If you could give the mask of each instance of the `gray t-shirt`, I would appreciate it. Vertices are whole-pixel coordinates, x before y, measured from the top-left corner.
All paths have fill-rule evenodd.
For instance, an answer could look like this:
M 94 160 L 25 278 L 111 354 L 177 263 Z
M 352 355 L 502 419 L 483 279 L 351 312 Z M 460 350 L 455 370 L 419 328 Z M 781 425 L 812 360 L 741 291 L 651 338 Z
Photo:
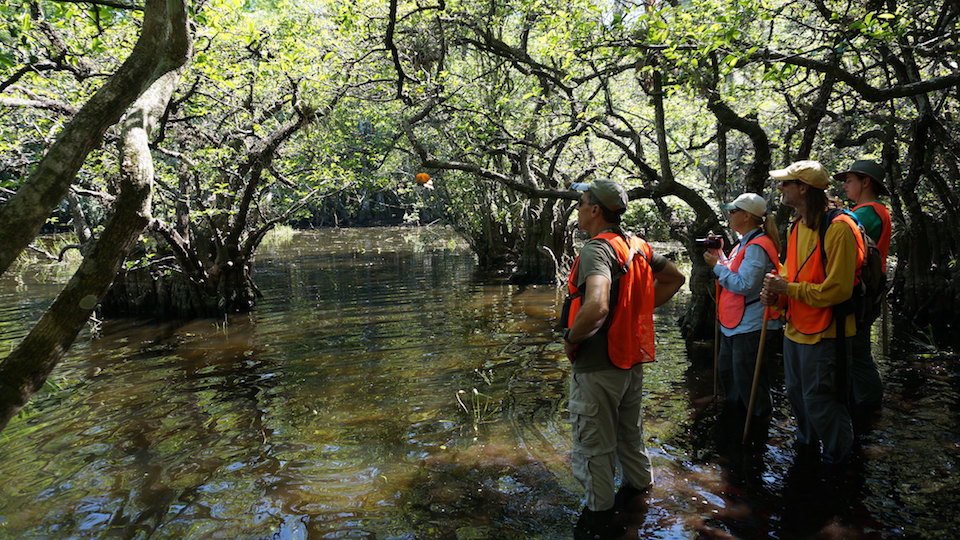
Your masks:
M 615 250 L 607 241 L 600 239 L 592 239 L 584 245 L 581 251 L 576 283 L 579 290 L 586 293 L 585 286 L 587 277 L 593 275 L 601 275 L 610 280 L 611 284 L 621 276 Z M 610 369 L 619 369 L 610 362 L 607 351 L 607 339 L 605 331 L 601 330 L 591 337 L 583 341 L 577 353 L 573 368 L 575 372 L 586 372 Z M 654 273 L 661 271 L 666 265 L 668 261 L 665 257 L 654 253 L 650 261 L 650 265 Z M 615 232 L 610 229 L 601 232 Z

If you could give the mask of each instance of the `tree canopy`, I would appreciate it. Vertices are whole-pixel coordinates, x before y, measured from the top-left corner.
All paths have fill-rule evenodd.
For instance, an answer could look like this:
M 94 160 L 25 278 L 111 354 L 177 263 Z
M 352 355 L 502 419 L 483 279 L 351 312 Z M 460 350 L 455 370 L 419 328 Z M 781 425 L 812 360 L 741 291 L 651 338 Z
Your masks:
M 465 235 L 485 268 L 510 268 L 515 282 L 550 282 L 566 270 L 572 252 L 570 183 L 603 174 L 626 183 L 635 202 L 627 225 L 646 231 L 661 231 L 683 244 L 693 265 L 691 308 L 681 324 L 690 339 L 709 333 L 711 278 L 692 239 L 723 228 L 718 205 L 744 191 L 758 192 L 778 206 L 766 172 L 800 158 L 818 159 L 834 172 L 862 156 L 883 162 L 895 223 L 895 304 L 903 322 L 955 342 L 960 287 L 957 236 L 938 232 L 960 230 L 957 181 L 960 176 L 960 7 L 956 2 L 808 0 L 784 3 L 763 0 L 615 3 L 578 0 L 559 5 L 538 0 L 505 1 L 271 2 L 216 0 L 183 5 L 174 0 L 120 1 L 15 0 L 0 6 L 0 175 L 0 271 L 7 271 L 46 223 L 70 221 L 87 263 L 122 206 L 123 186 L 138 162 L 146 187 L 146 229 L 108 297 L 94 292 L 93 302 L 125 312 L 164 305 L 183 317 L 251 310 L 258 295 L 252 271 L 257 247 L 271 227 L 285 223 L 339 223 L 339 217 L 365 212 L 411 221 L 442 219 Z M 169 72 L 177 81 L 152 104 L 133 105 Z M 432 192 L 412 180 L 421 171 L 432 175 Z M 141 144 L 129 135 L 149 134 Z

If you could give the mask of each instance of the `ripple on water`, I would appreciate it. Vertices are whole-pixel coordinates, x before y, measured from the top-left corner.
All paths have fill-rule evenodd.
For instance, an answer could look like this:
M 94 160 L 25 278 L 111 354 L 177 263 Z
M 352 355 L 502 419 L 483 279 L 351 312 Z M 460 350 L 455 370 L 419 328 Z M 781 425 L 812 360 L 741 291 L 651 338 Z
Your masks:
M 257 279 L 265 298 L 252 315 L 162 324 L 133 321 L 105 322 L 98 340 L 82 337 L 54 374 L 61 388 L 49 387 L 0 437 L 0 523 L 5 534 L 16 536 L 232 537 L 567 538 L 581 506 L 581 489 L 570 473 L 570 434 L 566 406 L 569 365 L 551 328 L 558 297 L 555 287 L 518 287 L 476 279 L 474 258 L 464 252 L 423 249 L 409 230 L 375 229 L 297 234 L 292 245 L 259 258 Z M 658 308 L 658 361 L 645 369 L 645 427 L 657 479 L 646 510 L 625 517 L 642 538 L 669 538 L 731 534 L 742 537 L 802 536 L 791 506 L 815 516 L 823 493 L 796 491 L 792 418 L 780 392 L 766 440 L 751 459 L 729 451 L 717 438 L 717 409 L 711 398 L 711 368 L 690 367 L 675 322 L 680 307 Z M 836 525 L 813 523 L 811 533 L 950 536 L 958 506 L 958 370 L 955 356 L 914 357 L 902 350 L 896 360 L 878 359 L 887 384 L 886 409 L 866 437 L 856 503 L 838 507 Z M 24 291 L 0 285 L 0 315 L 4 340 L 14 339 L 56 291 L 28 283 Z

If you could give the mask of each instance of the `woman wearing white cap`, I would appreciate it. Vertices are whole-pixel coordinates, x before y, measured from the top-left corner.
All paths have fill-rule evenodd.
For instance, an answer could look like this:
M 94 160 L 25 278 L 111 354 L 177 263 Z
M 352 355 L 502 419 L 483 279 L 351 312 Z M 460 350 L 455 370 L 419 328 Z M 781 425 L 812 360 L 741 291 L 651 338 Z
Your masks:
M 728 407 L 742 407 L 745 412 L 749 402 L 762 325 L 764 307 L 759 300 L 765 274 L 771 271 L 780 272 L 779 257 L 780 241 L 772 216 L 768 215 L 766 201 L 755 193 L 745 193 L 721 207 L 727 211 L 730 228 L 740 236 L 740 240 L 731 251 L 727 261 L 720 263 L 718 249 L 707 250 L 703 256 L 707 264 L 712 266 L 719 284 L 718 313 L 721 332 L 718 369 Z M 766 416 L 772 411 L 767 370 L 762 369 L 753 413 L 757 416 Z M 779 320 L 768 321 L 768 329 L 780 328 Z

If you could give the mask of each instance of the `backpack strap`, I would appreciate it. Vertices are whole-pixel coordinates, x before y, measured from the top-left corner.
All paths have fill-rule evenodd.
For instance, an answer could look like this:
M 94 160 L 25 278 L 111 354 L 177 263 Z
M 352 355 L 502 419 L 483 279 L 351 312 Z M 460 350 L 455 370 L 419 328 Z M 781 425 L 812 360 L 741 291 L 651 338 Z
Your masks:
M 624 232 L 623 237 L 629 249 L 629 254 L 621 270 L 625 275 L 632 264 L 633 259 L 639 253 L 645 259 L 647 259 L 646 253 L 641 249 L 639 250 L 633 246 L 630 238 L 634 235 Z M 650 260 L 646 261 L 650 264 Z
M 827 210 L 824 215 L 819 228 L 821 259 L 825 265 L 827 259 L 825 249 L 825 236 L 828 228 L 835 218 L 840 215 L 843 214 L 847 215 L 858 227 L 863 227 L 856 215 L 848 210 L 839 208 L 832 208 Z
M 821 261 L 823 261 L 824 269 L 826 269 L 827 256 L 825 250 L 825 238 L 827 230 L 832 222 L 842 211 L 841 209 L 831 208 L 826 211 L 823 216 L 819 228 L 819 248 L 821 252 Z

